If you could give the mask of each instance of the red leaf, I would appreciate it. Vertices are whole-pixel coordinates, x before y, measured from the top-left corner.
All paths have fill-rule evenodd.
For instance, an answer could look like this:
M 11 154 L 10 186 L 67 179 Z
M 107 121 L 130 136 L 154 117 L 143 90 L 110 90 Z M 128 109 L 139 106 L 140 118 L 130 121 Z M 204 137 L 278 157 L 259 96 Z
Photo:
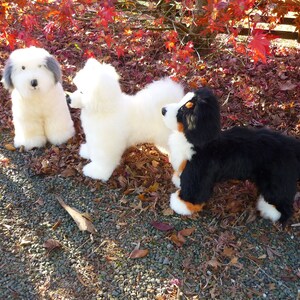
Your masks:
M 112 23 L 114 20 L 114 18 L 117 14 L 114 7 L 113 6 L 105 7 L 106 6 L 102 7 L 101 8 L 98 13 L 99 17 L 100 15 L 102 25 L 106 27 L 108 26 L 108 23 Z
M 125 52 L 125 50 L 124 46 L 118 46 L 116 47 L 116 51 L 118 58 L 119 58 L 123 56 L 124 56 Z
M 165 46 L 167 50 L 168 48 L 168 51 L 170 51 L 175 47 L 175 43 L 172 41 L 169 41 L 165 42 Z
M 260 31 L 256 31 L 253 35 L 252 41 L 248 44 L 249 48 L 253 51 L 253 59 L 256 61 L 260 60 L 259 59 L 263 62 L 266 63 L 266 55 L 269 54 L 270 54 L 270 41 L 267 37 L 267 34 L 263 33 Z
M 86 50 L 83 55 L 85 58 L 95 58 L 95 56 L 94 52 L 90 50 Z
M 140 38 L 144 36 L 145 33 L 144 30 L 141 29 L 136 32 L 134 33 L 136 34 L 134 34 L 136 38 Z
M 60 14 L 60 15 L 63 19 L 68 18 L 72 18 L 72 16 L 75 12 L 74 13 L 74 8 L 73 1 L 71 0 L 63 0 L 60 5 L 60 10 L 59 8 Z
M 114 42 L 114 40 L 111 35 L 106 35 L 105 34 L 104 39 L 108 47 L 110 48 L 111 46 Z
M 31 31 L 36 27 L 38 26 L 37 20 L 35 19 L 37 18 L 31 15 L 26 14 L 25 16 L 24 14 L 24 18 L 22 24 L 26 29 L 26 30 Z
M 173 229 L 174 228 L 173 225 L 172 225 L 166 223 L 154 221 L 150 223 L 153 227 L 161 231 L 168 231 Z

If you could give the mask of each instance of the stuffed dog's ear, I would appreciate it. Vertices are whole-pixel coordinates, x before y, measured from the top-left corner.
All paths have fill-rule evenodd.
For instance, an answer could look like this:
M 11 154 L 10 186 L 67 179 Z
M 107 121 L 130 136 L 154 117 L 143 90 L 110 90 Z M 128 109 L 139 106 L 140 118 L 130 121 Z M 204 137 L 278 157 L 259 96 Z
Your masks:
M 55 83 L 59 82 L 62 83 L 62 75 L 61 68 L 57 60 L 52 56 L 47 56 L 46 61 L 46 67 L 53 73 L 54 77 Z
M 206 88 L 201 88 L 195 92 L 194 105 L 190 114 L 186 117 L 185 134 L 187 138 L 193 145 L 200 146 L 215 138 L 219 135 L 221 130 L 220 121 L 220 113 L 218 101 L 217 99 L 210 89 Z
M 11 59 L 8 59 L 5 64 L 5 66 L 3 72 L 3 76 L 2 80 L 3 84 L 6 89 L 10 90 L 14 89 L 14 87 L 11 76 L 12 74 L 13 65 Z

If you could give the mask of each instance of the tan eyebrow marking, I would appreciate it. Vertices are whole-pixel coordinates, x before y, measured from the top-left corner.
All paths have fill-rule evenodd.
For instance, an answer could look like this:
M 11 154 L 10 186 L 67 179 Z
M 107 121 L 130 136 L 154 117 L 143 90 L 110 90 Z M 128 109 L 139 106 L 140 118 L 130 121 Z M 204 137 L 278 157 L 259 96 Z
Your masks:
M 194 105 L 194 103 L 189 101 L 185 104 L 185 107 L 189 109 L 193 107 Z

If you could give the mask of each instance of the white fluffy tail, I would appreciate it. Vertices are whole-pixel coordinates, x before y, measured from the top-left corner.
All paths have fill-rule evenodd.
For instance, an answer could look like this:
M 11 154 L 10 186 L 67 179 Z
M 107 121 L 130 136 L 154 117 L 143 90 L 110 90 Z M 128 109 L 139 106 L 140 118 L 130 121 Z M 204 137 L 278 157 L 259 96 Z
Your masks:
M 153 82 L 148 85 L 142 90 L 138 93 L 142 98 L 144 96 L 148 98 L 150 94 L 152 98 L 148 100 L 150 101 L 156 101 L 158 105 L 161 104 L 161 106 L 170 103 L 178 102 L 183 98 L 184 94 L 184 89 L 182 85 L 181 84 L 174 81 L 170 78 L 169 77 L 165 77 L 165 78 Z

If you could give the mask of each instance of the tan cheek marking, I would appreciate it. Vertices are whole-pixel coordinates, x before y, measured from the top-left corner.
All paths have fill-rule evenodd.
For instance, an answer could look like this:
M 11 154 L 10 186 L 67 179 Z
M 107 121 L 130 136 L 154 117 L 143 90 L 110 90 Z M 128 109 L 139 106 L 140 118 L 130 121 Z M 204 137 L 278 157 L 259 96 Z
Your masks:
M 179 132 L 183 132 L 184 131 L 184 127 L 182 123 L 177 123 L 177 129 Z
M 182 161 L 178 169 L 178 172 L 181 173 L 183 173 L 181 172 L 185 169 L 187 162 L 187 160 L 183 160 L 185 161 Z

